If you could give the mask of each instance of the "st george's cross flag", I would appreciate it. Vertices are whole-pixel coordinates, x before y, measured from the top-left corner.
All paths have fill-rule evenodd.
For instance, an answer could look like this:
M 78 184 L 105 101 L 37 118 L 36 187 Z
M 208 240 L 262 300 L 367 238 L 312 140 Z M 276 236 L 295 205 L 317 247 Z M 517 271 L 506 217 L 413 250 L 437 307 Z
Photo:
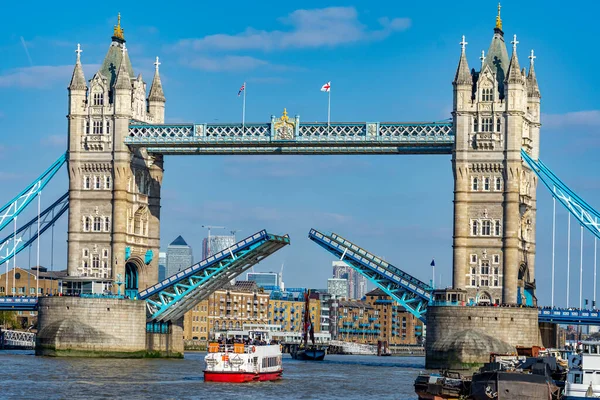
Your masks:
M 245 89 L 245 81 L 239 90 L 238 94 L 238 98 Z
M 331 83 L 329 82 L 328 82 L 321 87 L 321 91 L 326 92 L 330 92 Z

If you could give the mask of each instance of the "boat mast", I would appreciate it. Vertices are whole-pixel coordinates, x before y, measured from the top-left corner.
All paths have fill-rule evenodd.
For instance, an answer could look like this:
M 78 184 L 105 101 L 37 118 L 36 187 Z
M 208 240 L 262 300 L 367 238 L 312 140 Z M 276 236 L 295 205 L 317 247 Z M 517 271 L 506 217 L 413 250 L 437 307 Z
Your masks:
M 307 346 L 308 336 L 308 332 L 309 310 L 309 299 L 310 289 L 309 289 L 304 293 L 305 299 L 304 321 L 303 326 L 303 335 L 304 345 L 305 349 Z

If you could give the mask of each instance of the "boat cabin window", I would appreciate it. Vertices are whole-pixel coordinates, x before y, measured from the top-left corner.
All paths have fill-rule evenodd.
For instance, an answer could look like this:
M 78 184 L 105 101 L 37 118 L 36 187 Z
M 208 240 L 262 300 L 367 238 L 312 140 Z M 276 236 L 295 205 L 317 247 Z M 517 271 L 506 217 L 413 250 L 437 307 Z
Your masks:
M 574 379 L 573 383 L 577 384 L 581 384 L 582 382 L 582 375 L 581 373 L 577 373 L 575 374 L 574 375 Z
M 598 354 L 598 345 L 594 344 L 584 344 L 583 352 L 587 354 Z

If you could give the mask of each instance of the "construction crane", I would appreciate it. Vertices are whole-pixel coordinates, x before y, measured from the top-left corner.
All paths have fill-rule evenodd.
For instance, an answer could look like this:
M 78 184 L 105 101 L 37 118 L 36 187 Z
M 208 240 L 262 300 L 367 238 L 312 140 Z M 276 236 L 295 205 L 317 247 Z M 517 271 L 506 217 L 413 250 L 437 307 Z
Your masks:
M 225 227 L 221 226 L 214 226 L 206 225 L 202 225 L 203 228 L 207 228 L 208 230 L 207 246 L 206 257 L 210 257 L 212 255 L 211 252 L 210 246 L 211 240 L 210 241 L 211 235 L 211 229 L 225 229 Z
M 230 232 L 234 239 L 234 242 L 236 242 L 236 233 L 241 231 L 241 229 L 233 229 L 235 230 L 231 230 Z

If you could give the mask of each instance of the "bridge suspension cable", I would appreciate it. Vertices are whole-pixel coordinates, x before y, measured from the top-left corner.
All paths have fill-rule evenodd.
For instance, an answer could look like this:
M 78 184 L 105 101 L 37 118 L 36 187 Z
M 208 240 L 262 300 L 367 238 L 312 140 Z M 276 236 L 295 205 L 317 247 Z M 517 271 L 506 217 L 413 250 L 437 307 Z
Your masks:
M 28 206 L 38 193 L 42 191 L 66 161 L 66 152 L 58 159 L 43 173 L 20 193 L 6 204 L 0 208 L 0 231 L 4 228 L 19 215 L 24 208 Z
M 16 230 L 16 217 L 15 220 L 15 231 L 0 241 L 0 250 L 4 247 L 11 241 L 13 242 L 13 247 L 12 251 L 8 249 L 5 257 L 0 256 L 0 265 L 9 261 L 15 257 L 19 253 L 31 245 L 34 241 L 38 240 L 38 251 L 37 262 L 39 266 L 39 237 L 56 223 L 61 216 L 68 210 L 68 191 L 51 205 L 31 220 Z M 26 242 L 22 242 L 22 237 L 19 237 L 19 234 L 37 224 L 37 234 L 29 237 Z
M 555 276 L 555 240 L 556 232 L 555 234 L 556 222 L 556 199 L 557 198 L 553 197 L 553 214 L 552 237 L 552 266 L 551 289 L 551 305 L 554 309 L 554 298 Z

